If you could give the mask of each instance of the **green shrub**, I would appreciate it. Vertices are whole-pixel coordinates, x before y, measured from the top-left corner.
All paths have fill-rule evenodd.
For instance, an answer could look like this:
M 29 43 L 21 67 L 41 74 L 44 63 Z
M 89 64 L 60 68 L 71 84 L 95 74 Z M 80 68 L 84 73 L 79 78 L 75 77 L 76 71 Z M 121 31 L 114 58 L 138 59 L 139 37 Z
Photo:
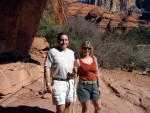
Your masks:
M 135 45 L 140 44 L 150 44 L 150 27 L 138 27 L 140 28 L 136 28 L 129 31 L 121 35 L 120 38 L 121 39 L 126 42 L 132 44 L 137 44 Z
M 99 36 L 101 37 L 99 38 L 92 38 L 91 40 L 93 44 L 95 51 L 95 55 L 97 56 L 99 63 L 99 65 L 103 67 L 112 69 L 118 67 L 122 69 L 130 70 L 133 69 L 142 70 L 142 71 L 149 67 L 150 67 L 148 58 L 150 58 L 150 54 L 147 53 L 149 53 L 148 49 L 142 49 L 145 52 L 141 53 L 141 50 L 137 45 L 140 41 L 137 43 L 137 41 L 133 38 L 134 39 L 130 42 L 127 42 L 131 40 L 128 40 L 128 41 L 123 38 L 126 38 L 124 34 L 119 35 L 114 32 L 108 31 L 107 31 Z M 133 34 L 137 34 L 133 32 L 132 34 L 129 33 L 130 31 L 126 33 L 127 35 L 128 33 L 128 37 L 132 37 L 132 35 Z M 144 48 L 148 48 L 147 46 Z M 142 42 L 144 42 L 143 39 Z M 147 59 L 144 58 L 147 57 Z M 146 37 L 145 39 L 147 40 Z
M 102 42 L 98 49 L 94 51 L 96 51 L 96 55 L 99 59 L 98 60 L 101 66 L 106 67 L 104 68 L 109 68 L 114 69 L 112 68 L 118 67 L 122 68 L 124 66 L 129 67 L 130 65 L 133 61 L 135 56 L 133 50 L 133 48 L 125 44 L 120 42 L 121 43 L 115 42 L 110 42 L 108 43 L 104 42 L 103 44 Z
M 82 40 L 80 41 L 84 40 L 87 40 L 95 38 L 98 38 L 100 35 L 100 33 L 98 29 L 95 24 L 91 23 L 87 21 L 82 17 L 71 17 L 69 18 L 68 19 L 68 24 L 69 30 L 68 28 L 68 33 L 70 37 L 77 40 Z
M 47 7 L 45 9 L 41 18 L 39 26 L 36 33 L 36 36 L 45 37 L 51 33 L 50 29 L 52 29 L 50 28 L 56 25 L 56 24 L 54 20 L 54 18 L 52 14 L 50 13 L 51 7 L 52 6 L 47 5 Z
M 70 38 L 70 42 L 68 47 L 74 51 L 75 53 L 75 57 L 78 58 L 80 57 L 80 53 L 79 53 L 81 42 L 82 41 L 71 39 Z

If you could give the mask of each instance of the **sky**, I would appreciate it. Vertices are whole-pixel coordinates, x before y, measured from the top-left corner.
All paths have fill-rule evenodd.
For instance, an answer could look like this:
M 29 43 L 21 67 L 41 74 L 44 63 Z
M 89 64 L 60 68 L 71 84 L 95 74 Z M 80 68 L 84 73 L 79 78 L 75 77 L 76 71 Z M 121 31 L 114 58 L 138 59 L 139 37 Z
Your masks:
M 75 1 L 85 2 L 87 0 L 77 0 Z

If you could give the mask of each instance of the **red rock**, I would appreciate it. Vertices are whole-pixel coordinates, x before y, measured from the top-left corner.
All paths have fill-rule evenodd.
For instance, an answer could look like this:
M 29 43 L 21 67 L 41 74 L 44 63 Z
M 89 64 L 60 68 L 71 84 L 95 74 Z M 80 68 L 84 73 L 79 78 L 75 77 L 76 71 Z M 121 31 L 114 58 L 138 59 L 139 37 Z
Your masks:
M 1 0 L 0 3 L 0 26 L 0 54 L 8 53 L 12 53 L 15 57 L 23 57 L 27 55 L 30 48 L 36 31 L 43 11 L 45 6 L 46 6 L 47 0 L 6 0 Z
M 70 16 L 76 15 L 77 16 L 81 16 L 85 17 L 88 21 L 98 24 L 98 29 L 99 27 L 100 31 L 104 32 L 106 28 L 110 29 L 116 29 L 116 30 L 119 34 L 123 29 L 123 31 L 126 30 L 128 31 L 129 30 L 139 26 L 150 26 L 150 23 L 145 22 L 147 21 L 138 20 L 138 18 L 142 15 L 138 14 L 134 13 L 136 12 L 131 12 L 130 16 L 129 14 L 128 16 L 121 12 L 110 12 L 106 11 L 106 9 L 101 8 L 94 5 L 90 5 L 81 3 L 71 3 L 68 7 L 68 9 L 70 9 L 67 14 Z
M 91 10 L 91 14 L 93 10 L 96 9 L 100 9 L 98 10 L 94 10 L 99 12 L 102 13 L 106 11 L 106 10 L 102 8 L 92 5 L 80 3 L 78 2 L 77 2 L 70 4 L 67 8 L 67 14 L 68 16 L 77 15 L 83 16 L 83 17 L 87 16 L 87 15 Z
M 0 82 L 1 80 L 0 84 L 1 88 L 0 86 L 0 93 L 5 95 L 11 93 L 13 93 L 17 91 L 23 87 L 31 83 L 36 80 L 38 80 L 38 79 L 43 77 L 43 73 L 44 71 L 43 66 L 32 64 L 25 64 L 17 62 L 17 63 L 12 64 L 8 64 L 12 69 L 13 67 L 12 65 L 16 66 L 14 67 L 16 68 L 12 71 L 8 70 L 8 67 L 6 67 L 7 63 L 6 65 L 2 65 L 6 68 L 1 72 L 0 73 Z
M 120 21 L 111 20 L 110 23 L 110 29 L 117 28 L 120 23 Z
M 124 22 L 124 24 L 123 22 L 121 26 L 124 28 L 126 28 L 127 31 L 133 29 L 131 28 L 135 28 L 139 26 L 138 25 L 137 23 L 129 22 Z
M 39 51 L 45 49 L 45 48 L 49 48 L 49 44 L 45 38 L 46 37 L 34 37 L 34 41 L 33 41 L 31 49 L 32 48 L 39 50 Z

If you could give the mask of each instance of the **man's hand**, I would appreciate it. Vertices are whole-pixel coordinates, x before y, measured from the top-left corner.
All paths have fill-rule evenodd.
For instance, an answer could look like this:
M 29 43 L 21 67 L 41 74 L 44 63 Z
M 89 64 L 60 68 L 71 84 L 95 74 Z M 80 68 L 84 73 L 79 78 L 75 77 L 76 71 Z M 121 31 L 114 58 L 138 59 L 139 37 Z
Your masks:
M 74 77 L 77 75 L 79 65 L 77 59 L 74 63 L 73 72 L 74 73 L 72 73 Z
M 52 86 L 47 86 L 47 90 L 48 92 L 53 94 L 55 90 L 54 90 Z

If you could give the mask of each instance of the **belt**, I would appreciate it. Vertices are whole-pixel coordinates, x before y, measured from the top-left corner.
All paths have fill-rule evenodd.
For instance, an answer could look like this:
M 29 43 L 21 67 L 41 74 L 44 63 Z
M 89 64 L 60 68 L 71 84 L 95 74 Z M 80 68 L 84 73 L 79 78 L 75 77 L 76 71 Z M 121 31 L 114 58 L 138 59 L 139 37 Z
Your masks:
M 68 81 L 72 79 L 65 79 L 57 78 L 53 78 L 53 80 L 64 81 Z
M 81 79 L 79 80 L 81 83 L 88 84 L 96 84 L 97 82 L 97 80 L 90 80 L 92 81 L 82 80 Z

